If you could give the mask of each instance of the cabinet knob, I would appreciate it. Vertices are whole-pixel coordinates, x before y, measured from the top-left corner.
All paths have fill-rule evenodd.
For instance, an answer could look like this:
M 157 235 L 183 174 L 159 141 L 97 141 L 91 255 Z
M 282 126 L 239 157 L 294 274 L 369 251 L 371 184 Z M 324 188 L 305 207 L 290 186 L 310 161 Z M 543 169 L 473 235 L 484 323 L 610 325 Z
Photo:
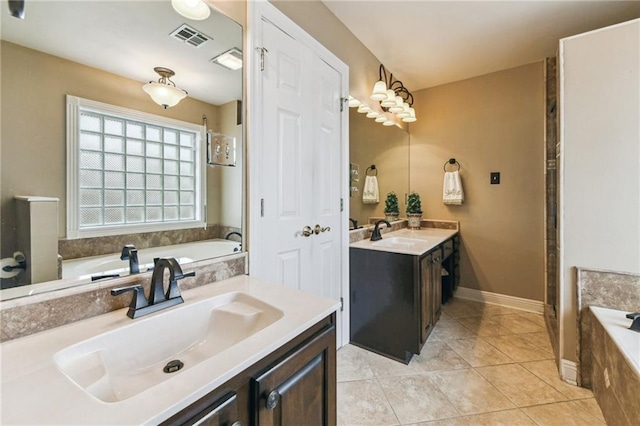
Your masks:
M 271 392 L 267 395 L 266 402 L 266 408 L 270 410 L 276 408 L 280 400 L 280 396 L 279 391 L 275 390 Z

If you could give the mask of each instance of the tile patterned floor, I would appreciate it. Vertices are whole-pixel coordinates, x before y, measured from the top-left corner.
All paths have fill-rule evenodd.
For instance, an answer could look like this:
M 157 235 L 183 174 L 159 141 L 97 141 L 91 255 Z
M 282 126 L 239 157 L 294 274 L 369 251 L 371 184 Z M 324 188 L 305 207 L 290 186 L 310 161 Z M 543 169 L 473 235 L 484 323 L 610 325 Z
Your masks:
M 348 344 L 338 351 L 338 425 L 384 425 L 441 426 L 477 425 L 559 425 L 605 425 L 605 421 L 591 391 L 567 384 L 558 378 L 553 353 L 542 316 L 505 308 L 457 299 L 453 299 L 443 306 L 443 314 L 419 356 L 414 356 L 408 366 Z

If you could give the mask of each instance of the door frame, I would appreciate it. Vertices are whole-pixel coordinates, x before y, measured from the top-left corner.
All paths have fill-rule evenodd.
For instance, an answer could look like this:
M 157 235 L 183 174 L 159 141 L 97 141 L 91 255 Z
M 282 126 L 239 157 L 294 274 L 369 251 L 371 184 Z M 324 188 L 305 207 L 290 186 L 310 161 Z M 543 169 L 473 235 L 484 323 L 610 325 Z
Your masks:
M 249 275 L 255 274 L 256 257 L 259 256 L 260 245 L 259 241 L 261 206 L 259 187 L 260 177 L 260 162 L 262 146 L 259 137 L 262 133 L 262 112 L 253 105 L 259 105 L 258 97 L 262 90 L 259 66 L 260 54 L 256 49 L 262 46 L 261 20 L 268 21 L 308 47 L 321 59 L 341 74 L 341 97 L 346 100 L 349 92 L 349 67 L 334 54 L 316 40 L 278 9 L 266 0 L 256 0 L 247 3 L 248 12 L 247 29 L 247 53 L 243 56 L 246 62 L 248 79 L 247 84 L 247 123 L 248 205 L 247 209 L 248 219 L 248 255 Z M 348 108 L 343 102 L 344 108 L 341 114 L 341 127 L 340 194 L 342 204 L 340 233 L 341 265 L 341 295 L 343 307 L 336 314 L 341 317 L 342 328 L 341 335 L 337 337 L 337 347 L 347 344 L 350 340 L 349 307 L 349 241 L 348 226 L 349 208 L 348 203 L 349 135 Z

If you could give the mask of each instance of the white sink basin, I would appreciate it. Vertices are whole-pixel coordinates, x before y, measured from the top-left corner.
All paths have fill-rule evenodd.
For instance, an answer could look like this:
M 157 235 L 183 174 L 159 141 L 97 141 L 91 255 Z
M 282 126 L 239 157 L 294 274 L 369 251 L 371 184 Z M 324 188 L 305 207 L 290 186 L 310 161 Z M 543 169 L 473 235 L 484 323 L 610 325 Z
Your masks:
M 379 240 L 370 244 L 374 245 L 372 246 L 399 249 L 415 250 L 423 247 L 428 246 L 432 244 L 428 239 L 416 239 L 400 237 L 393 237 L 390 238 Z
M 55 363 L 66 376 L 94 397 L 104 402 L 115 402 L 124 400 L 178 375 L 183 371 L 231 347 L 275 322 L 284 315 L 281 310 L 241 292 L 229 292 L 213 298 L 175 308 L 146 318 L 133 320 L 128 325 L 75 344 L 57 352 L 54 356 Z M 162 370 L 168 362 L 176 359 L 185 364 L 181 370 L 167 374 Z

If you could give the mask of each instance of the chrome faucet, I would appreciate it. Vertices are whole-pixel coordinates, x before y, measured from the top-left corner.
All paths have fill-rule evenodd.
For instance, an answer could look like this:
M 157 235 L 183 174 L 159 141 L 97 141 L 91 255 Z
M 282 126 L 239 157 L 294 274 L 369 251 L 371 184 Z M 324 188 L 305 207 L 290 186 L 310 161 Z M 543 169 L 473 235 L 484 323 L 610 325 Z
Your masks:
M 113 289 L 111 291 L 111 295 L 116 296 L 129 291 L 133 291 L 134 295 L 130 304 L 127 316 L 134 319 L 184 302 L 179 289 L 177 281 L 186 277 L 195 276 L 195 272 L 183 273 L 179 264 L 175 258 L 156 258 L 154 261 L 154 268 L 151 280 L 151 288 L 148 300 L 145 296 L 142 285 L 137 285 Z M 169 284 L 165 293 L 163 281 L 165 268 L 169 270 Z
M 370 240 L 373 241 L 381 240 L 382 236 L 379 228 L 382 223 L 386 224 L 388 229 L 392 226 L 391 225 L 388 221 L 384 220 L 378 220 L 375 224 Z
M 140 273 L 137 252 L 137 250 L 134 245 L 127 244 L 123 246 L 121 255 L 120 260 L 129 260 L 129 270 L 130 274 L 136 274 Z

